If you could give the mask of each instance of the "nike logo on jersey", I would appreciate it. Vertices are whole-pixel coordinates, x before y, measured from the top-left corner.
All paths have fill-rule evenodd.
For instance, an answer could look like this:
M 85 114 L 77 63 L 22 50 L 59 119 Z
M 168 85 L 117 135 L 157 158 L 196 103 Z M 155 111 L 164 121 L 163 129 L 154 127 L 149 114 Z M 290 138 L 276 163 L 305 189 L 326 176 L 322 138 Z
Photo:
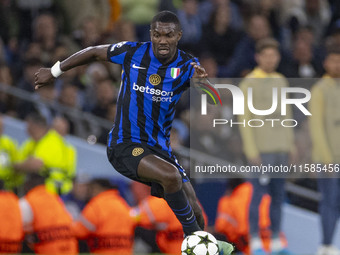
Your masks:
M 136 66 L 134 63 L 132 67 L 136 69 L 147 69 L 144 67 Z

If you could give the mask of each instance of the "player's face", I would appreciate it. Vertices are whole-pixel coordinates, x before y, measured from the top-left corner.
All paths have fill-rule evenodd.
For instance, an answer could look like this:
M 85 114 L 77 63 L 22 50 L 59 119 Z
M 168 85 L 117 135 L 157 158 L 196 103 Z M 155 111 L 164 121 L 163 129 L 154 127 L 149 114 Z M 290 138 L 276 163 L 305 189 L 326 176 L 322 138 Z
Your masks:
M 182 35 L 182 32 L 178 30 L 177 26 L 173 23 L 168 23 L 156 22 L 153 28 L 150 32 L 150 34 L 152 45 L 153 52 L 156 57 L 161 63 L 166 64 L 172 60 L 176 53 L 177 49 L 177 45 Z

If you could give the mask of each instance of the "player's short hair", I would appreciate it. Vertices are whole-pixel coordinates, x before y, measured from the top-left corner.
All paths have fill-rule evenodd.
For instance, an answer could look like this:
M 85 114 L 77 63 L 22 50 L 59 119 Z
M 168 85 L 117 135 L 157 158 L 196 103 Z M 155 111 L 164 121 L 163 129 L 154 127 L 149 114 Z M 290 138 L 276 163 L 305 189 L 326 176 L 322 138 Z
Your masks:
M 263 39 L 262 39 L 257 42 L 255 47 L 256 53 L 261 53 L 264 49 L 271 48 L 277 50 L 279 50 L 279 42 L 272 38 L 265 38 Z
M 151 27 L 150 25 L 151 30 L 154 29 L 156 22 L 168 23 L 172 23 L 175 24 L 177 29 L 180 30 L 181 30 L 181 25 L 179 20 L 176 14 L 170 11 L 162 11 L 153 17 L 153 18 L 151 22 Z

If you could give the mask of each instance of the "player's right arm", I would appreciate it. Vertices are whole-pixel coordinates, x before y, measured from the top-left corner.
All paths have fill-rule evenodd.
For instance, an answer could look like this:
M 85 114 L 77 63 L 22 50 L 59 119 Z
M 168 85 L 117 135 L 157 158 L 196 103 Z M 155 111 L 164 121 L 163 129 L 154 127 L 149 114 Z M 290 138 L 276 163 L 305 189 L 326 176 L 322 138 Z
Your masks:
M 108 60 L 107 52 L 110 45 L 101 45 L 99 46 L 95 46 L 89 47 L 77 52 L 61 62 L 57 62 L 52 68 L 40 68 L 35 74 L 35 89 L 38 89 L 53 82 L 55 78 L 57 78 L 60 74 L 69 70 L 75 67 L 87 64 L 96 61 L 103 61 Z

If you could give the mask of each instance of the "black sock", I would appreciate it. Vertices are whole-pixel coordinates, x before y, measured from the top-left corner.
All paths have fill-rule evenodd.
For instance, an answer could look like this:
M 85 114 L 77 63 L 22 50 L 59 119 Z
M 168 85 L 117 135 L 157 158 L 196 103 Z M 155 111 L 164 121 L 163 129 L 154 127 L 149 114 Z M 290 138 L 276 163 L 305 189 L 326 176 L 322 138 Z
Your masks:
M 189 235 L 193 232 L 201 230 L 197 223 L 195 215 L 191 206 L 183 190 L 182 189 L 174 193 L 166 194 L 165 194 L 164 198 L 182 225 L 185 235 Z

